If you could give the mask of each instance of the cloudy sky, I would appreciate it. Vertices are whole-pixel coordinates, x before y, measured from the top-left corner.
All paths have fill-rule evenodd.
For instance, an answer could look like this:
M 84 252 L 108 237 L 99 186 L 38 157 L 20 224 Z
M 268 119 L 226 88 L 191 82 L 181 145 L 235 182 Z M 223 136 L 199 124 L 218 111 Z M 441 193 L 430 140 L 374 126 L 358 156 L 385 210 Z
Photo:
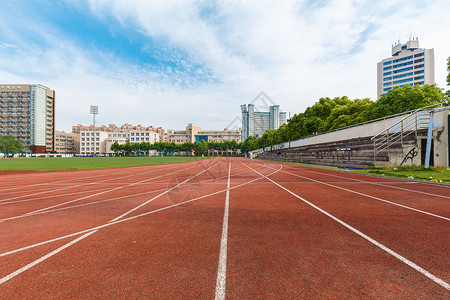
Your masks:
M 322 97 L 348 96 L 353 99 L 367 97 L 376 100 L 376 62 L 391 55 L 391 45 L 397 41 L 406 42 L 411 35 L 418 36 L 422 48 L 435 48 L 436 84 L 445 89 L 446 59 L 450 54 L 450 6 L 447 0 L 374 1 L 326 0 L 275 1 L 255 0 L 231 1 L 70 0 L 2 0 L 0 7 L 0 83 L 39 83 L 56 90 L 57 102 L 56 116 L 57 130 L 70 131 L 72 124 L 90 124 L 89 105 L 99 105 L 98 124 L 120 124 L 126 123 L 161 126 L 167 129 L 182 129 L 190 122 L 199 124 L 205 129 L 223 129 L 240 115 L 240 104 L 250 103 L 262 90 L 285 111 L 295 113 L 301 112 Z

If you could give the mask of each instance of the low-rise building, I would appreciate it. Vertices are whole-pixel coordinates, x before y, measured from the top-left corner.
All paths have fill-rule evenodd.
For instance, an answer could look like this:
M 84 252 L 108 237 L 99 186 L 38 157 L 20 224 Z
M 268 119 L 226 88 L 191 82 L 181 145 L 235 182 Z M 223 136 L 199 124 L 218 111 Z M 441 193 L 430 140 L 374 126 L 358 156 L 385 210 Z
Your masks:
M 161 127 L 146 126 L 140 125 L 134 126 L 127 123 L 119 127 L 113 124 L 107 126 L 103 125 L 94 127 L 93 125 L 85 126 L 80 124 L 72 127 L 73 133 L 78 134 L 79 136 L 79 154 L 83 155 L 109 155 L 113 153 L 110 146 L 116 142 L 120 144 L 124 144 L 128 142 L 135 143 L 147 142 L 151 144 L 162 141 L 164 136 L 164 129 Z
M 241 142 L 241 130 L 229 130 L 225 128 L 224 130 L 202 130 L 201 126 L 190 123 L 187 126 L 185 131 L 177 130 L 168 130 L 166 136 L 165 141 L 170 143 L 181 144 L 188 142 L 194 142 L 204 140 L 208 142 L 217 142 L 232 141 Z
M 55 150 L 57 153 L 66 154 L 73 154 L 80 153 L 80 148 L 79 150 L 80 142 L 80 135 L 77 133 L 67 133 L 63 131 L 56 131 L 55 134 Z

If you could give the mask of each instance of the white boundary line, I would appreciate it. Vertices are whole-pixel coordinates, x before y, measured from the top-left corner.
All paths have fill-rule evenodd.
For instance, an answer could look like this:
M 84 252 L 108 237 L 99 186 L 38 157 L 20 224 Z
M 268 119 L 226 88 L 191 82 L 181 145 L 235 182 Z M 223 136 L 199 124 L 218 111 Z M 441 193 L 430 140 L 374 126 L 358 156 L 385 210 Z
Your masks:
M 85 235 L 81 236 L 70 242 L 47 254 L 42 257 L 23 267 L 15 271 L 0 279 L 0 284 L 1 284 L 9 280 L 40 263 L 52 256 L 55 255 L 61 251 L 78 242 L 85 238 L 98 231 L 99 230 L 95 230 L 86 233 Z M 113 224 L 115 223 L 124 216 L 132 212 L 168 192 L 166 191 L 138 206 L 132 209 L 118 217 L 108 222 L 107 224 Z M 172 188 L 173 189 L 181 185 L 191 179 L 203 173 L 209 169 L 219 164 L 221 162 L 218 162 L 200 172 L 193 176 L 187 179 L 183 182 Z
M 0 200 L 0 203 L 3 202 L 31 196 L 53 192 L 62 190 L 71 189 L 84 186 L 89 186 L 94 184 L 94 183 L 88 182 L 90 183 L 84 183 L 73 186 L 66 186 L 61 188 L 44 190 L 45 191 L 40 191 L 33 194 L 28 194 L 20 196 L 17 196 Z M 136 174 L 132 174 L 124 176 L 123 176 L 119 179 L 138 176 L 144 175 L 142 174 L 154 173 L 154 171 L 165 170 L 163 169 L 159 169 L 157 170 L 147 171 L 142 173 Z M 119 178 L 115 177 L 114 178 L 110 178 L 98 181 L 96 181 L 95 184 L 107 182 L 106 181 L 116 180 Z M 31 185 L 29 186 L 21 186 L 24 187 L 30 187 L 35 185 Z M 49 184 L 53 184 L 51 183 L 44 183 L 41 185 Z M 23 191 L 18 191 L 14 193 L 20 193 Z M 91 178 L 96 176 L 91 176 L 93 177 L 88 177 L 86 178 Z M 121 174 L 119 173 L 114 173 L 117 174 Z M 85 178 L 81 178 L 79 179 L 83 179 Z M 185 168 L 188 169 L 190 168 Z
M 450 284 L 441 279 L 404 257 L 382 244 L 348 224 L 331 214 L 303 198 L 269 178 L 268 176 L 262 174 L 254 169 L 254 171 L 258 174 L 264 177 L 276 185 L 295 197 L 324 214 L 353 232 L 394 257 L 406 264 L 420 273 L 446 289 L 450 291 Z
M 188 168 L 182 169 L 165 174 L 154 177 L 148 178 L 144 180 L 138 182 L 130 183 L 130 184 L 118 187 L 93 194 L 88 195 L 83 197 L 72 200 L 57 204 L 44 208 L 33 211 L 17 216 L 7 218 L 3 219 L 0 219 L 0 222 L 8 220 L 16 219 L 33 215 L 49 210 L 53 208 L 58 207 L 75 202 L 76 202 L 97 196 L 107 193 L 115 191 L 139 184 L 145 182 L 161 177 L 162 177 L 179 172 L 189 169 L 194 167 L 190 167 Z
M 396 189 L 403 190 L 416 193 L 419 193 L 432 196 L 450 199 L 450 196 L 441 195 L 410 189 L 394 186 L 392 186 L 377 182 L 372 182 L 359 179 L 357 179 L 349 177 L 345 177 L 346 179 L 363 183 L 365 183 L 382 186 L 391 188 Z M 305 169 L 308 172 L 334 177 L 342 178 L 344 176 L 339 176 L 311 170 Z M 424 184 L 421 182 L 406 182 L 409 184 L 415 184 L 420 183 Z M 442 186 L 443 188 L 447 188 L 448 189 L 449 187 Z M 343 173 L 346 174 L 348 173 Z M 355 173 L 350 173 L 353 174 Z
M 189 200 L 171 205 L 157 209 L 144 213 L 123 219 L 114 222 L 108 223 L 94 227 L 63 236 L 38 243 L 27 246 L 6 252 L 0 254 L 0 257 L 2 257 L 23 251 L 43 245 L 82 234 L 124 222 L 152 214 L 162 211 L 188 203 L 197 201 L 201 199 L 216 195 L 227 191 L 225 189 L 215 192 Z M 259 180 L 264 177 L 258 177 L 260 178 L 253 179 L 245 183 L 230 187 L 230 190 L 246 185 Z M 269 176 L 273 174 L 278 172 L 280 170 L 276 170 L 268 175 Z
M 129 195 L 126 195 L 108 199 L 91 202 L 60 208 L 49 210 L 45 210 L 37 213 L 22 215 L 0 219 L 0 223 L 2 222 L 25 217 L 29 217 L 38 215 L 65 210 L 75 208 L 81 207 L 98 204 L 111 201 L 129 198 L 141 196 L 144 195 L 164 191 L 168 188 L 161 188 L 163 189 L 154 190 L 146 192 Z M 227 176 L 220 177 L 197 182 L 195 183 L 189 183 L 183 185 L 185 186 L 200 184 L 205 184 L 210 181 L 214 181 L 218 179 L 227 178 Z M 249 171 L 237 173 L 234 176 L 242 174 Z M 259 169 L 263 167 L 259 167 L 255 169 Z
M 222 232 L 219 257 L 216 285 L 215 300 L 221 300 L 225 299 L 226 285 L 226 276 L 227 254 L 227 249 L 228 227 L 229 205 L 230 184 L 231 164 L 231 158 L 229 162 L 228 178 L 226 195 L 224 212 Z
M 74 244 L 91 235 L 97 231 L 91 231 L 76 239 L 62 246 L 42 257 L 17 270 L 0 279 L 0 285 L 20 274 L 33 267 L 54 255 L 67 248 Z
M 397 203 L 390 201 L 377 197 L 366 194 L 341 187 L 314 179 L 306 177 L 293 173 L 285 171 L 281 171 L 281 172 L 302 178 L 316 182 L 325 185 L 333 187 L 339 189 L 366 197 L 371 198 L 375 200 L 383 202 L 410 210 L 431 216 L 448 221 L 450 221 L 450 218 L 449 218 L 428 212 Z

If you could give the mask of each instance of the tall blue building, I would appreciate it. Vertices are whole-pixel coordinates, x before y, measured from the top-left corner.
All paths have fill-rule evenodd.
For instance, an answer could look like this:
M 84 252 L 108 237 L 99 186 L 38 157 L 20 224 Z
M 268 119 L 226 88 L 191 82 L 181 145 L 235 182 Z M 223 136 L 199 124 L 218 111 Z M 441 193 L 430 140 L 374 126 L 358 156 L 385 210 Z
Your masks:
M 398 42 L 392 46 L 392 56 L 383 60 L 377 64 L 377 97 L 380 98 L 380 96 L 397 86 L 403 86 L 408 84 L 411 86 L 416 85 L 433 84 L 435 83 L 434 72 L 434 49 L 427 49 L 419 48 L 419 43 L 418 38 L 410 38 L 408 42 L 404 44 Z
M 250 104 L 246 105 L 241 105 L 242 119 L 242 143 L 250 136 L 261 137 L 265 131 L 274 129 L 278 129 L 281 125 L 287 122 L 286 116 L 286 112 L 280 112 L 279 105 L 269 106 L 269 112 L 263 112 L 255 111 L 255 107 L 254 104 Z

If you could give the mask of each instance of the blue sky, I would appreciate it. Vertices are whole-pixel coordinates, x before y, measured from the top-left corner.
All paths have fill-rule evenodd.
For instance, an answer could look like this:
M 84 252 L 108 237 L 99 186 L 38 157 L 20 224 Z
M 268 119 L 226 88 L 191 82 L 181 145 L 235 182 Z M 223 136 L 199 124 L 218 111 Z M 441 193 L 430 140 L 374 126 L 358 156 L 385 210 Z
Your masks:
M 435 48 L 436 82 L 441 87 L 445 87 L 446 57 L 450 56 L 450 10 L 447 1 L 287 1 L 202 1 L 96 0 L 62 1 L 40 0 L 3 0 L 0 12 L 0 83 L 40 83 L 56 90 L 57 100 L 56 129 L 70 131 L 72 124 L 90 124 L 89 105 L 99 105 L 98 123 L 119 125 L 125 123 L 161 126 L 167 129 L 181 129 L 191 122 L 199 124 L 206 129 L 223 129 L 240 115 L 240 104 L 249 103 L 263 90 L 286 111 L 296 113 L 315 103 L 321 97 L 348 96 L 352 98 L 376 98 L 376 62 L 390 55 L 391 45 L 398 40 L 405 42 L 411 34 L 418 36 L 422 48 Z

